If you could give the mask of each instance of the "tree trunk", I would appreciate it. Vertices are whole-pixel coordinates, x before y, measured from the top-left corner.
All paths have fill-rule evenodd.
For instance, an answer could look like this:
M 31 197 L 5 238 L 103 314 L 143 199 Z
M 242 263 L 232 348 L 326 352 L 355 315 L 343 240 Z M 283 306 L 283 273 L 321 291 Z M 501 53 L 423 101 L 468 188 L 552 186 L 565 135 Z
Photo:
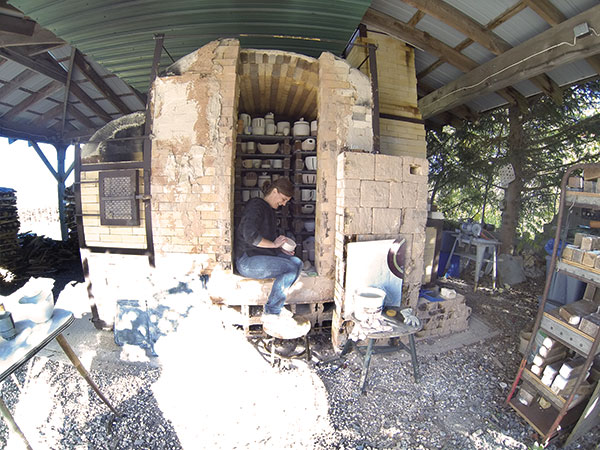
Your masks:
M 508 186 L 505 193 L 500 233 L 500 253 L 512 254 L 514 245 L 521 207 L 521 196 L 524 185 L 523 172 L 523 157 L 522 150 L 525 144 L 525 139 L 520 109 L 515 105 L 509 105 L 509 121 L 510 127 L 508 141 L 508 159 L 515 171 L 515 179 Z

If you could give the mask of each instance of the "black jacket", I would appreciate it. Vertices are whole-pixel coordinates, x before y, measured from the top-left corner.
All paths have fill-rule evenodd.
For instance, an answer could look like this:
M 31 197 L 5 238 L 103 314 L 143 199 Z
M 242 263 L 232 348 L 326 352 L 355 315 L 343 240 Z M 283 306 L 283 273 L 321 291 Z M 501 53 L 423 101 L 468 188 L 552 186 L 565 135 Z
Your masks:
M 276 256 L 281 250 L 274 248 L 264 248 L 256 247 L 262 238 L 273 241 L 277 238 L 275 210 L 262 198 L 252 198 L 246 203 L 240 223 L 237 228 L 235 238 L 235 258 L 240 258 L 245 252 L 248 256 L 265 255 Z

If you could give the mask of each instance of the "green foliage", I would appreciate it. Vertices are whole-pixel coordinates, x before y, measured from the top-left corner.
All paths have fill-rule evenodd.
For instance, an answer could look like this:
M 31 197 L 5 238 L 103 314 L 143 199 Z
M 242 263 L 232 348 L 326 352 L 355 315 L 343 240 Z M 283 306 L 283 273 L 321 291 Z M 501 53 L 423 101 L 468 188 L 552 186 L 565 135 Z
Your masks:
M 511 149 L 509 143 L 510 126 L 508 108 L 500 108 L 481 115 L 476 122 L 465 123 L 461 128 L 446 127 L 440 131 L 429 131 L 427 135 L 428 155 L 430 166 L 429 181 L 432 200 L 448 219 L 480 218 L 485 203 L 485 222 L 500 226 L 505 187 L 500 185 L 499 168 L 512 162 L 516 174 L 523 184 L 518 234 L 528 240 L 533 240 L 544 224 L 551 220 L 556 211 L 560 181 L 567 166 L 579 162 L 597 162 L 600 149 L 597 130 L 600 130 L 600 81 L 594 81 L 564 91 L 562 105 L 555 104 L 549 97 L 540 97 L 530 102 L 530 109 L 520 117 L 523 131 L 523 148 Z

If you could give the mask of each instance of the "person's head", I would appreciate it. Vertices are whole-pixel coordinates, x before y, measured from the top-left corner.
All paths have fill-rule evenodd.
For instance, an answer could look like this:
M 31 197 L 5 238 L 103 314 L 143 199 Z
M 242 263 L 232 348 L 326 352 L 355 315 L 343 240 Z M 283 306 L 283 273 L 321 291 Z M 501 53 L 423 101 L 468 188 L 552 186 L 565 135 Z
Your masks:
M 288 178 L 281 177 L 270 183 L 265 183 L 263 186 L 263 192 L 265 201 L 274 209 L 276 209 L 280 206 L 284 206 L 292 198 L 294 191 L 294 186 Z

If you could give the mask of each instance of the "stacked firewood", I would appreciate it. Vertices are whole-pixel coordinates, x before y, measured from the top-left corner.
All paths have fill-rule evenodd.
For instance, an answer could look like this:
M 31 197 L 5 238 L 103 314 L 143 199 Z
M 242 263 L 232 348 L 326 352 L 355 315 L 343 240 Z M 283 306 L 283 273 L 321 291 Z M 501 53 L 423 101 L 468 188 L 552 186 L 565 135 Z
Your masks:
M 14 189 L 0 187 L 0 286 L 9 284 L 13 282 L 15 278 L 15 272 L 19 264 L 19 246 L 17 237 L 20 225 L 16 203 L 16 193 Z

